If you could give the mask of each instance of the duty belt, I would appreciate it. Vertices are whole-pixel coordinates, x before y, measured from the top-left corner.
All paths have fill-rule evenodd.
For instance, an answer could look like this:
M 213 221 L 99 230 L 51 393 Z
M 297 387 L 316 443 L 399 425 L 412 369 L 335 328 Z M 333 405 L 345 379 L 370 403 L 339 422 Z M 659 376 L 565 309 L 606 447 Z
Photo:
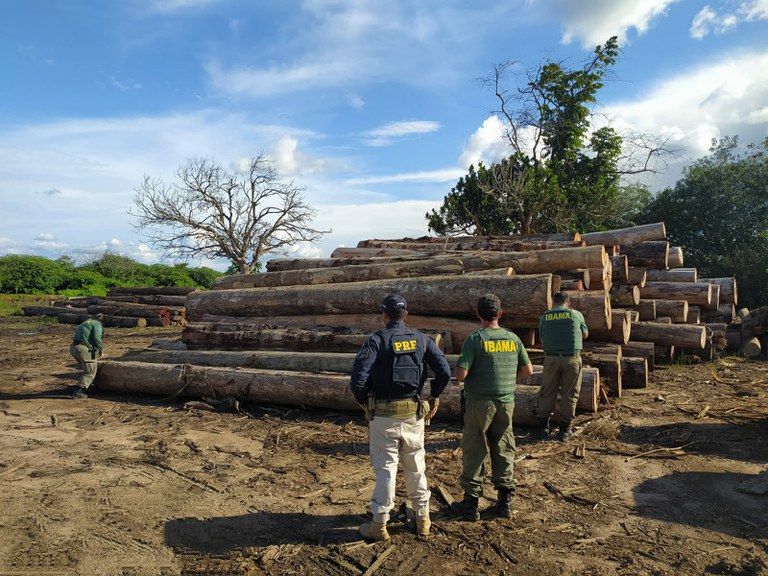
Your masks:
M 376 401 L 374 405 L 374 412 L 375 416 L 398 418 L 406 419 L 417 414 L 419 403 L 412 399 L 407 399 L 388 401 Z
M 570 353 L 549 353 L 545 352 L 546 357 L 547 356 L 564 357 L 571 357 L 580 356 L 580 352 L 576 351 L 578 352 Z

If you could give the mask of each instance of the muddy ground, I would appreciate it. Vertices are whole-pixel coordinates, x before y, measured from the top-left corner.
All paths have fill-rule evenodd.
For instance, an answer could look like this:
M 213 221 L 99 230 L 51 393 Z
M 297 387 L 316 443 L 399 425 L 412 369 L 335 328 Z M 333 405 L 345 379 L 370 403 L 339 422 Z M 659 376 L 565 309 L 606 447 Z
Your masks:
M 77 373 L 68 352 L 73 327 L 33 318 L 0 318 L 0 418 L 0 574 L 83 575 L 436 574 L 581 575 L 768 574 L 768 496 L 749 493 L 751 484 L 768 474 L 768 363 L 732 357 L 713 362 L 656 369 L 648 389 L 627 392 L 625 397 L 595 414 L 577 418 L 579 434 L 568 443 L 531 442 L 527 428 L 516 429 L 518 460 L 514 518 L 502 521 L 486 511 L 476 524 L 452 518 L 437 487 L 459 498 L 460 428 L 437 417 L 427 432 L 428 471 L 433 494 L 433 536 L 422 541 L 407 529 L 401 514 L 390 523 L 391 542 L 368 544 L 358 539 L 357 526 L 366 519 L 373 478 L 367 455 L 365 420 L 358 414 L 269 406 L 245 406 L 242 414 L 183 408 L 183 399 L 94 393 L 82 401 L 65 398 L 60 390 L 74 383 Z M 108 357 L 149 345 L 154 339 L 178 339 L 179 328 L 108 329 L 105 340 Z M 489 484 L 481 507 L 493 507 L 495 494 Z

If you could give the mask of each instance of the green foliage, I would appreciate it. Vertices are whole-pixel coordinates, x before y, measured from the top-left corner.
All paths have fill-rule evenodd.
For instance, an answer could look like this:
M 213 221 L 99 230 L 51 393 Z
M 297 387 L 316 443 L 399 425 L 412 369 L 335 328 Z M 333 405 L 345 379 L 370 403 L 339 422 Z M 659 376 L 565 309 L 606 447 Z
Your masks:
M 687 265 L 698 269 L 700 277 L 736 276 L 741 304 L 750 307 L 768 304 L 768 138 L 759 145 L 750 144 L 745 153 L 738 153 L 738 137 L 726 137 L 718 142 L 714 141 L 709 155 L 698 160 L 684 170 L 683 177 L 673 188 L 667 188 L 658 194 L 643 213 L 642 222 L 665 221 L 671 244 L 683 246 Z
M 501 102 L 500 114 L 507 122 L 507 137 L 514 152 L 510 157 L 486 169 L 481 164 L 476 174 L 471 166 L 468 176 L 462 177 L 445 198 L 442 206 L 426 215 L 429 229 L 441 235 L 459 232 L 479 234 L 548 233 L 575 230 L 586 232 L 606 228 L 613 222 L 621 203 L 619 160 L 622 153 L 622 139 L 611 127 L 600 127 L 590 134 L 592 115 L 591 109 L 608 68 L 614 64 L 618 55 L 618 41 L 614 36 L 603 46 L 596 46 L 593 59 L 578 69 L 568 69 L 560 63 L 547 62 L 535 73 L 529 73 L 529 81 L 510 96 L 499 87 L 506 65 L 497 67 L 495 73 L 496 94 Z M 509 109 L 512 98 L 518 100 L 519 108 L 514 112 Z
M 0 257 L 0 294 L 42 294 L 70 296 L 105 296 L 110 288 L 117 286 L 172 286 L 195 287 L 210 289 L 219 273 L 207 267 L 190 268 L 185 265 L 168 266 L 162 265 L 145 265 L 126 257 L 106 253 L 102 258 L 79 267 L 74 266 L 72 260 L 66 256 L 53 261 L 40 256 L 14 255 Z

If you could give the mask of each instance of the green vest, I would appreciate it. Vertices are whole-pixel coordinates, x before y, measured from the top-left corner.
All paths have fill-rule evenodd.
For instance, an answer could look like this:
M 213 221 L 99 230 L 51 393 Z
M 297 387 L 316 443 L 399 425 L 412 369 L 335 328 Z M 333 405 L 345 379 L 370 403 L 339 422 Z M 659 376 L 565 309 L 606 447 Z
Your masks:
M 539 328 L 540 339 L 542 340 L 545 353 L 572 355 L 582 350 L 582 337 L 587 328 L 583 315 L 577 310 L 563 306 L 559 306 L 546 311 L 540 319 Z
M 498 400 L 502 402 L 514 402 L 514 395 L 518 366 L 530 363 L 527 353 L 521 341 L 517 335 L 503 328 L 481 328 L 469 336 L 464 342 L 457 365 L 469 371 L 464 383 L 464 394 L 467 399 L 486 400 Z

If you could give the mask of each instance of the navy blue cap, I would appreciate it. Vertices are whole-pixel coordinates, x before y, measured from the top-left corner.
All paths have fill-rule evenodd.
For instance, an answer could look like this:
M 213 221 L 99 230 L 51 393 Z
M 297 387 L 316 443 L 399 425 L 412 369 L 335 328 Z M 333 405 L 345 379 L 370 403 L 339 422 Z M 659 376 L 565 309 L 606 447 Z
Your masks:
M 380 306 L 380 310 L 386 312 L 394 312 L 407 309 L 407 304 L 406 300 L 402 296 L 395 294 L 391 294 L 385 298 L 382 302 Z

